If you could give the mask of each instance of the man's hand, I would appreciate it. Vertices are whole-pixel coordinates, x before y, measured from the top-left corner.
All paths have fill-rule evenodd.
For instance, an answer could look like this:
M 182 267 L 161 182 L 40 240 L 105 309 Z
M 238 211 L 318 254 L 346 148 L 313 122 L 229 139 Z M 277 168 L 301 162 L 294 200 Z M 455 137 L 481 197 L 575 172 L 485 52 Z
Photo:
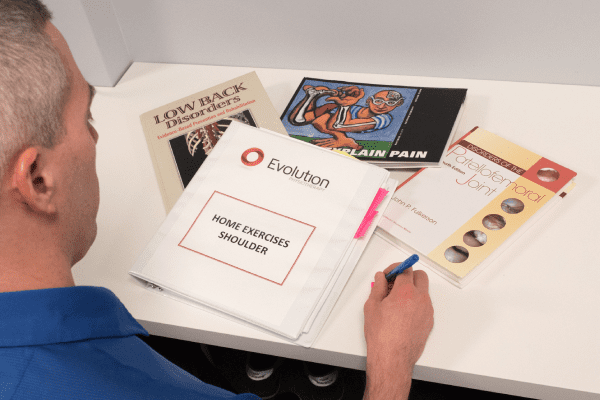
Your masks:
M 356 104 L 360 99 L 365 96 L 364 89 L 353 86 L 347 86 L 343 87 L 337 87 L 337 93 L 327 98 L 326 101 L 333 101 L 337 104 L 341 106 L 347 106 Z
M 365 337 L 367 344 L 367 384 L 364 399 L 404 399 L 408 397 L 412 376 L 413 367 L 421 355 L 433 326 L 433 309 L 429 293 L 429 283 L 427 274 L 423 271 L 414 271 L 410 268 L 398 275 L 389 294 L 385 274 L 392 270 L 397 264 L 392 264 L 383 272 L 377 272 L 371 293 L 364 306 L 365 326 Z
M 335 138 L 315 139 L 310 142 L 320 147 L 329 148 L 337 148 L 348 147 L 352 149 L 360 150 L 364 147 L 359 145 L 356 141 L 351 138 L 346 137 L 338 134 L 338 138 L 334 139 Z

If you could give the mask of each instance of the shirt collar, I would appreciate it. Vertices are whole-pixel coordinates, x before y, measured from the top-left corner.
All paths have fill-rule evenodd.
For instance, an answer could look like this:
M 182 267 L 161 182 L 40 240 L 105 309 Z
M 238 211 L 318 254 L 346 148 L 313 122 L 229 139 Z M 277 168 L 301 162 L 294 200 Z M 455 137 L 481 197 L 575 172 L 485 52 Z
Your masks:
M 76 286 L 72 287 L 0 293 L 0 347 L 10 347 L 53 344 L 91 339 L 115 337 L 124 337 L 139 334 L 148 335 L 147 331 L 135 320 L 115 295 L 109 289 L 98 287 Z

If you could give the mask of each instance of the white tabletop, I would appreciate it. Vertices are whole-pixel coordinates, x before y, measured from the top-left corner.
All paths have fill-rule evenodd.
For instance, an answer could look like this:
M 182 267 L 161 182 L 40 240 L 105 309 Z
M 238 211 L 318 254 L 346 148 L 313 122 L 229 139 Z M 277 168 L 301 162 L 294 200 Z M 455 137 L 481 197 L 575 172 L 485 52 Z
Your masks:
M 600 87 L 591 87 L 366 74 L 248 68 L 134 63 L 115 88 L 98 88 L 92 111 L 100 137 L 98 148 L 98 172 L 101 188 L 101 203 L 98 218 L 98 238 L 88 254 L 73 270 L 78 285 L 104 286 L 114 291 L 134 316 L 151 334 L 361 369 L 365 369 L 366 349 L 363 334 L 363 304 L 368 296 L 373 275 L 401 257 L 399 252 L 377 238 L 372 239 L 312 349 L 303 348 L 148 291 L 127 273 L 166 215 L 139 118 L 139 114 L 251 71 L 255 69 L 278 112 L 282 112 L 303 76 L 370 83 L 468 88 L 466 108 L 456 135 L 462 135 L 476 125 L 502 136 L 578 172 L 577 186 L 565 199 L 555 213 L 535 226 L 464 289 L 458 289 L 429 270 L 430 291 L 435 311 L 435 325 L 424 353 L 415 368 L 413 378 L 534 398 L 577 399 L 600 398 L 600 263 L 597 259 L 600 187 L 598 183 L 596 153 L 600 148 Z M 393 172 L 393 176 L 404 180 L 410 172 Z

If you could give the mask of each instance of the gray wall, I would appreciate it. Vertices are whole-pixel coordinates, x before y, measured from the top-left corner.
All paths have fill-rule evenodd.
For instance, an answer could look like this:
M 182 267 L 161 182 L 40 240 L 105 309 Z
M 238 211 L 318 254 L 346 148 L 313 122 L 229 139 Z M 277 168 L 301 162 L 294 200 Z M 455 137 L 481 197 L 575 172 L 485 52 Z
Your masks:
M 126 70 L 132 61 L 127 45 L 121 31 L 113 5 L 111 0 L 42 0 L 53 13 L 53 23 L 60 30 L 67 41 L 75 59 L 82 73 L 91 84 L 99 86 L 113 86 Z
M 371 1 L 337 0 L 276 1 L 272 0 L 113 0 L 111 12 L 107 13 L 111 0 L 45 0 L 55 11 L 57 24 L 73 48 L 80 42 L 87 42 L 81 49 L 81 60 L 98 52 L 104 62 L 82 67 L 84 75 L 92 77 L 97 69 L 109 70 L 114 63 L 124 72 L 122 50 L 126 48 L 128 60 L 136 61 L 345 71 L 587 85 L 600 86 L 600 1 L 481 0 L 432 1 L 382 0 Z M 60 27 L 58 21 L 65 10 L 58 3 L 80 3 L 90 23 L 88 29 L 75 19 Z M 113 41 L 99 41 L 100 33 L 113 33 Z M 87 45 L 91 34 L 97 42 L 97 50 Z

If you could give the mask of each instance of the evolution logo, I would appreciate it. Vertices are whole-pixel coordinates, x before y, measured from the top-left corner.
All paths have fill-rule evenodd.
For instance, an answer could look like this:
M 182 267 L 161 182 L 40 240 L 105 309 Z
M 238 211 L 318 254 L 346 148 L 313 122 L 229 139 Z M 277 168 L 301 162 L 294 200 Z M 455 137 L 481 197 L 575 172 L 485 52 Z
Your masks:
M 279 159 L 272 158 L 266 167 L 273 171 L 289 176 L 289 179 L 294 182 L 317 190 L 325 190 L 329 185 L 330 181 L 313 174 L 311 174 L 310 170 L 302 171 L 296 166 L 292 166 L 284 164 Z M 258 148 L 250 148 L 242 153 L 241 160 L 244 165 L 253 167 L 259 165 L 264 160 L 265 156 L 264 152 Z
M 257 148 L 250 148 L 243 152 L 242 157 L 241 155 L 241 160 L 244 165 L 251 166 L 255 166 L 261 163 L 264 159 L 264 153 L 261 149 Z M 255 160 L 254 161 L 250 161 L 248 157 L 248 156 L 252 154 L 256 154 L 257 156 Z M 250 157 L 253 158 L 255 157 Z
M 316 175 L 310 173 L 310 170 L 302 171 L 296 166 L 285 165 L 279 159 L 272 158 L 267 167 L 267 168 L 282 174 L 288 175 L 290 180 L 308 187 L 319 190 L 325 190 L 330 183 L 328 179 L 324 179 Z

